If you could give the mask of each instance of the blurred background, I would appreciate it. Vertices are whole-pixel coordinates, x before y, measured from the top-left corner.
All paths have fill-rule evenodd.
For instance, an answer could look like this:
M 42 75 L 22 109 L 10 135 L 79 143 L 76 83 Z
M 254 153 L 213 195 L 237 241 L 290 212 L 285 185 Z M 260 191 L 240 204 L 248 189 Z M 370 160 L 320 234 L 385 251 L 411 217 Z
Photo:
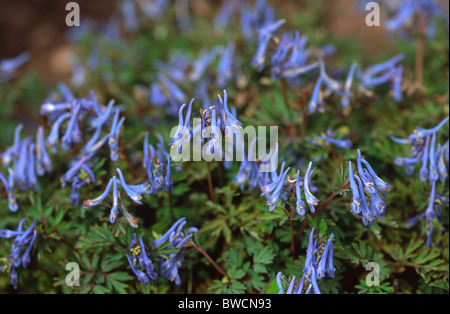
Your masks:
M 71 29 L 65 23 L 66 14 L 65 7 L 69 1 L 53 0 L 0 0 L 0 59 L 15 57 L 25 51 L 30 51 L 32 58 L 22 69 L 31 69 L 37 72 L 40 78 L 48 82 L 53 83 L 71 78 L 70 53 L 77 48 L 67 40 L 66 33 Z M 287 18 L 289 22 L 300 26 L 313 21 L 319 20 L 322 28 L 316 32 L 326 32 L 339 40 L 347 40 L 358 49 L 370 56 L 374 56 L 387 49 L 390 43 L 387 39 L 387 34 L 383 27 L 374 27 L 370 28 L 365 25 L 365 16 L 358 12 L 358 7 L 353 0 L 313 1 L 306 0 L 286 1 L 269 1 L 274 4 L 280 16 Z M 119 1 L 114 0 L 77 0 L 80 7 L 81 25 L 88 20 L 94 20 L 100 22 L 107 22 L 111 16 L 117 9 Z M 214 15 L 218 9 L 220 1 L 196 0 L 190 0 L 190 9 L 194 15 L 214 19 Z

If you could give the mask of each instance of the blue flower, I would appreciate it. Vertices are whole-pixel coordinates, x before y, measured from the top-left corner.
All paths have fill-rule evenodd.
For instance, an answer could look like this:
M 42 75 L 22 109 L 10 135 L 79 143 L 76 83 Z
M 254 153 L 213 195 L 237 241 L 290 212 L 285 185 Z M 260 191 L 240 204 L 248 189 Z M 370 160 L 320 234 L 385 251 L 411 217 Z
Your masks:
M 307 252 L 304 269 L 303 270 L 303 276 L 295 288 L 295 275 L 291 280 L 285 294 L 299 294 L 303 293 L 303 289 L 306 279 L 308 282 L 305 294 L 309 294 L 312 288 L 315 294 L 321 294 L 320 290 L 318 286 L 317 280 L 321 280 L 325 278 L 334 278 L 335 270 L 333 263 L 334 256 L 332 240 L 333 242 L 333 233 L 324 245 L 317 246 L 318 239 L 314 240 L 314 228 L 312 229 L 309 236 Z M 276 279 L 277 285 L 279 290 L 279 294 L 284 294 L 284 289 L 281 280 L 281 272 L 278 272 Z
M 349 161 L 349 181 L 353 196 L 353 201 L 351 205 L 352 212 L 358 215 L 361 213 L 361 198 L 358 187 L 356 184 L 351 161 Z M 365 197 L 365 195 L 361 196 Z
M 263 26 L 259 31 L 258 44 L 257 51 L 251 63 L 252 66 L 257 68 L 258 71 L 262 71 L 264 64 L 267 47 L 269 41 L 273 34 L 281 25 L 285 23 L 285 19 L 281 19 L 274 23 Z
M 304 177 L 304 185 L 305 197 L 308 204 L 310 208 L 311 213 L 315 213 L 315 205 L 317 205 L 319 201 L 311 192 L 310 174 L 311 170 L 312 162 L 310 162 Z
M 6 81 L 9 80 L 15 76 L 15 70 L 18 68 L 30 59 L 30 53 L 28 52 L 24 52 L 14 58 L 0 60 L 0 82 Z
M 350 149 L 352 145 L 352 141 L 350 140 L 344 140 L 334 139 L 329 137 L 323 136 L 318 136 L 318 139 L 325 141 L 342 148 L 346 149 Z
M 374 171 L 370 164 L 366 160 L 362 159 L 360 150 L 358 149 L 358 156 L 357 163 L 359 175 L 353 175 L 352 165 L 349 161 L 349 176 L 350 186 L 352 190 L 354 200 L 351 206 L 353 212 L 358 215 L 362 213 L 362 221 L 365 227 L 370 226 L 385 213 L 386 204 L 382 199 L 379 193 L 381 193 L 387 199 L 386 191 L 389 191 L 392 186 L 381 179 Z M 369 204 L 367 201 L 365 190 L 369 196 Z M 362 164 L 363 164 L 367 167 L 363 168 Z
M 80 104 L 76 103 L 73 104 L 71 116 L 65 133 L 62 139 L 61 145 L 62 149 L 68 151 L 71 147 L 72 143 L 80 142 L 77 136 L 74 136 L 75 125 L 78 123 L 78 115 L 80 108 Z
M 83 165 L 89 161 L 90 157 L 91 156 L 83 156 L 78 160 L 73 163 L 68 171 L 61 176 L 60 179 L 62 187 L 66 187 L 64 186 L 68 183 L 66 182 L 71 182 L 74 178 L 80 174 L 80 170 L 82 169 Z
M 59 136 L 60 128 L 63 122 L 67 119 L 71 117 L 71 113 L 66 113 L 61 115 L 53 122 L 49 136 L 47 137 L 46 144 L 51 147 L 54 155 L 57 151 L 57 145 L 59 140 Z
M 441 148 L 438 155 L 437 165 L 439 174 L 439 178 L 443 184 L 446 180 L 448 176 L 448 162 L 449 146 L 449 142 L 447 139 L 447 141 Z
M 233 76 L 233 57 L 235 48 L 235 44 L 231 41 L 227 46 L 222 52 L 219 61 L 217 72 L 216 82 L 216 86 L 220 88 L 224 88 L 231 80 Z
M 160 73 L 160 74 L 157 75 L 157 79 L 167 88 L 168 92 L 168 98 L 172 97 L 176 102 L 181 103 L 185 101 L 186 101 L 186 96 L 184 92 L 174 83 L 170 80 L 164 75 Z
M 181 285 L 181 279 L 179 275 L 179 269 L 182 265 L 182 263 L 184 256 L 183 245 L 192 237 L 194 233 L 198 232 L 197 228 L 191 227 L 184 233 L 182 229 L 186 223 L 186 218 L 182 218 L 175 222 L 172 226 L 162 237 L 150 243 L 150 245 L 156 248 L 160 247 L 162 245 L 168 240 L 170 244 L 166 248 L 175 248 L 180 249 L 176 252 L 172 253 L 168 253 L 166 257 L 160 257 L 159 262 L 159 267 L 161 274 L 161 276 L 165 278 L 170 281 L 174 281 L 176 285 Z
M 417 127 L 413 134 L 412 134 L 408 137 L 411 141 L 412 140 L 422 137 L 430 136 L 437 132 L 448 122 L 449 118 L 449 116 L 448 116 L 442 120 L 436 127 L 430 129 L 426 129 L 419 127 Z
M 315 85 L 313 92 L 313 94 L 308 107 L 310 114 L 315 113 L 315 112 L 319 107 L 319 111 L 322 112 L 324 111 L 324 107 L 321 89 L 321 86 L 323 81 L 323 77 L 321 76 L 320 76 Z
M 396 72 L 394 76 L 393 85 L 393 96 L 395 101 L 399 102 L 403 100 L 402 89 L 401 91 L 401 86 L 403 71 L 403 65 L 399 65 L 396 70 Z
M 15 127 L 14 138 L 14 144 L 8 149 L 3 153 L 0 154 L 0 158 L 1 158 L 5 167 L 9 166 L 10 163 L 17 158 L 20 154 L 20 133 L 23 127 L 23 124 L 18 124 L 16 128 Z
M 435 145 L 436 147 L 436 133 L 433 133 L 431 140 L 429 156 L 430 165 L 429 168 L 430 172 L 429 173 L 429 177 L 431 181 L 437 181 L 439 178 L 438 170 L 436 164 Z
M 190 122 L 192 108 L 192 104 L 195 99 L 193 98 L 190 102 L 187 110 L 185 119 L 183 119 L 183 111 L 186 105 L 185 103 L 180 107 L 179 112 L 179 123 L 176 130 L 175 134 L 170 141 L 168 145 L 177 150 L 178 153 L 181 153 L 182 145 L 181 147 L 183 141 L 185 143 L 190 141 L 191 137 Z
M 8 195 L 9 208 L 11 212 L 16 212 L 18 208 L 18 203 L 17 205 L 16 199 L 13 193 L 14 185 L 14 173 L 13 171 L 10 167 L 8 170 L 9 173 L 8 177 L 8 181 L 0 172 L 0 178 L 3 183 L 5 187 L 5 189 Z
M 422 152 L 422 165 L 420 169 L 419 176 L 420 180 L 423 182 L 425 182 L 428 176 L 428 164 L 429 146 L 430 138 L 428 137 L 427 136 L 425 146 Z
M 430 221 L 431 221 L 434 219 L 435 215 L 434 207 L 436 195 L 436 183 L 434 180 L 432 183 L 432 189 L 431 191 L 429 203 L 427 209 L 425 213 L 426 218 Z
M 297 197 L 296 205 L 296 209 L 297 213 L 301 216 L 305 215 L 306 212 L 304 208 L 304 203 L 302 200 L 301 192 L 301 188 L 300 187 L 303 182 L 301 181 L 300 174 L 300 170 L 297 170 L 297 174 L 296 185 L 296 199 Z
M 227 100 L 227 94 L 226 90 L 223 90 L 224 94 L 224 98 L 223 101 L 220 95 L 218 95 L 220 103 L 220 110 L 221 118 L 223 119 L 224 123 L 223 129 L 225 129 L 225 127 L 230 126 L 234 128 L 238 128 L 238 127 L 243 125 L 243 123 L 238 120 L 230 111 L 228 107 Z
M 203 75 L 205 72 L 207 68 L 214 60 L 220 52 L 220 48 L 216 47 L 212 49 L 212 50 L 208 52 L 204 50 L 201 51 L 200 54 L 199 58 L 194 61 L 192 65 L 193 68 L 190 74 L 190 80 L 195 82 L 199 80 Z M 225 68 L 229 65 L 225 64 Z M 221 60 L 221 62 L 225 62 L 223 61 Z
M 83 203 L 83 208 L 87 208 L 94 207 L 101 203 L 108 195 L 114 182 L 116 182 L 112 179 L 110 179 L 106 188 L 104 192 L 98 197 L 94 199 L 90 200 L 85 200 Z
M 117 181 L 115 176 L 114 175 L 112 179 L 113 181 L 113 205 L 111 209 L 110 216 L 110 223 L 114 223 L 117 217 L 118 213 L 118 209 L 119 201 L 118 194 Z
M 361 176 L 355 176 L 355 178 L 358 184 L 358 187 L 359 193 L 361 197 L 361 203 L 362 221 L 364 226 L 369 227 L 373 225 L 373 221 L 376 220 L 376 216 L 374 216 L 370 210 L 366 197 L 364 190 L 364 185 L 360 177 Z
M 103 125 L 104 124 L 109 120 L 114 107 L 114 100 L 110 100 L 110 101 L 108 104 L 106 109 L 98 114 L 98 116 L 91 120 L 91 125 L 96 128 Z
M 350 91 L 352 84 L 354 76 L 354 73 L 357 68 L 357 64 L 355 63 L 353 63 L 348 73 L 344 87 L 343 94 L 341 98 L 341 103 L 343 107 L 348 107 L 350 102 L 350 95 L 351 95 Z
M 284 184 L 286 179 L 287 172 L 288 172 L 290 168 L 287 168 L 284 172 L 284 168 L 285 164 L 283 161 L 280 171 L 279 175 L 276 176 L 271 183 L 261 186 L 262 193 L 261 196 L 266 196 L 267 202 L 269 206 L 269 211 L 272 212 L 275 208 Z
M 28 188 L 37 191 L 39 185 L 37 179 L 35 169 L 35 145 L 31 143 L 28 147 L 28 162 L 26 166 L 27 178 L 27 182 Z
M 18 283 L 18 276 L 17 269 L 21 267 L 25 268 L 29 265 L 31 258 L 31 252 L 36 239 L 37 233 L 35 229 L 36 224 L 36 220 L 32 223 L 28 229 L 24 231 L 22 230 L 24 223 L 26 220 L 25 218 L 20 221 L 17 231 L 14 231 L 6 229 L 0 230 L 0 238 L 6 238 L 15 237 L 14 241 L 12 242 L 11 253 L 7 259 L 7 263 L 0 267 L 0 271 L 9 267 L 11 267 L 10 281 L 12 285 L 16 286 Z M 26 250 L 23 252 L 24 248 Z
M 42 176 L 45 172 L 49 172 L 52 171 L 52 163 L 45 146 L 44 135 L 44 131 L 42 126 L 40 126 L 37 133 L 36 138 L 36 171 L 39 176 Z
M 120 111 L 120 110 L 116 108 L 116 113 L 115 113 L 113 121 L 109 135 L 109 146 L 111 151 L 110 156 L 111 160 L 113 161 L 117 161 L 118 157 L 118 148 L 119 136 L 120 130 L 125 119 L 125 117 L 122 117 L 119 122 L 118 119 Z
M 134 272 L 138 279 L 141 284 L 146 285 L 150 284 L 149 283 L 149 279 L 147 275 L 140 270 L 136 268 L 131 259 L 130 260 L 130 256 L 128 254 L 126 255 L 129 262 L 129 264 L 133 272 Z

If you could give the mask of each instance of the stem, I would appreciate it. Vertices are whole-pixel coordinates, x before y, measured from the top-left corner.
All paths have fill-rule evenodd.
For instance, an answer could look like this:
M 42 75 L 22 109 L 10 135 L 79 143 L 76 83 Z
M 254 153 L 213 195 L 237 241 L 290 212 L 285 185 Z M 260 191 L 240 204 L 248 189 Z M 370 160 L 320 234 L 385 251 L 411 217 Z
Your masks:
M 295 247 L 294 230 L 294 220 L 293 222 L 292 218 L 294 214 L 294 210 L 292 207 L 291 211 L 290 224 L 290 229 L 291 245 L 290 250 L 294 257 L 295 259 Z
M 416 51 L 415 70 L 415 84 L 418 89 L 422 89 L 423 85 L 423 69 L 424 65 L 425 45 L 425 37 L 426 27 L 425 18 L 423 12 L 420 12 L 417 17 L 418 25 L 418 39 Z
M 307 116 L 305 108 L 304 109 L 302 105 L 302 107 L 300 119 L 301 124 L 300 135 L 301 142 L 304 142 L 305 140 L 306 130 Z
M 208 178 L 208 184 L 210 197 L 212 202 L 215 202 L 215 197 L 213 188 L 212 179 L 210 164 L 211 163 L 207 162 Z
M 285 79 L 282 79 L 280 80 L 282 92 L 283 98 L 284 103 L 287 108 L 290 109 L 291 109 L 291 107 L 289 103 L 288 94 L 288 89 L 287 84 Z
M 333 194 L 329 196 L 329 198 L 314 212 L 316 213 L 311 214 L 312 219 L 313 218 L 319 214 L 338 194 L 334 194 L 333 192 Z M 295 237 L 295 242 L 297 242 L 304 231 L 306 227 L 307 223 L 306 215 L 305 214 L 305 219 L 302 224 L 300 229 Z M 349 183 L 347 182 L 340 188 L 343 189 L 349 186 Z
M 175 220 L 176 222 L 174 212 L 173 210 L 172 195 L 171 191 L 170 190 L 168 193 L 168 198 L 170 213 L 171 219 L 174 224 Z
M 223 177 L 222 166 L 223 165 L 222 161 L 218 161 L 217 164 L 219 180 L 220 187 L 223 187 L 224 183 Z
M 218 272 L 219 272 L 230 281 L 231 281 L 231 279 L 228 275 L 213 259 L 201 248 L 194 243 L 192 242 L 188 243 L 196 250 L 200 253 L 205 257 L 206 257 L 209 262 L 215 267 Z

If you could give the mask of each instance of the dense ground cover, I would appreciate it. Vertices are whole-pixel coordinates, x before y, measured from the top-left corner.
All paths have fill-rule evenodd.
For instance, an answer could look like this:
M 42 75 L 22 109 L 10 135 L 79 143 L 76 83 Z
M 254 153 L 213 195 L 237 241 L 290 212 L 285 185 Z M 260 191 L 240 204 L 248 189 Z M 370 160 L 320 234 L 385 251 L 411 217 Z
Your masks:
M 219 5 L 203 1 L 122 1 L 108 23 L 82 19 L 80 27 L 70 29 L 66 36 L 76 49 L 70 62 L 74 76 L 56 85 L 43 81 L 31 70 L 16 75 L 14 68 L 34 56 L 23 54 L 9 70 L 7 62 L 1 63 L 0 90 L 1 137 L 0 252 L 0 291 L 35 293 L 272 293 L 282 291 L 336 293 L 448 293 L 449 226 L 448 221 L 448 9 L 432 1 L 399 1 L 399 7 L 382 7 L 381 28 L 366 26 L 364 6 L 309 1 L 299 4 L 266 1 L 225 1 Z M 217 125 L 219 134 L 228 126 L 237 131 L 249 126 L 278 126 L 277 167 L 274 173 L 259 172 L 260 161 L 179 161 L 170 159 L 179 146 L 208 125 Z M 354 12 L 344 23 L 364 28 L 365 36 L 346 36 L 338 33 L 342 10 Z M 80 264 L 80 286 L 68 286 L 66 280 L 72 262 Z M 368 262 L 378 264 L 380 284 L 371 286 L 365 279 L 375 265 L 366 269 Z M 209 155 L 219 150 L 210 134 L 204 140 L 215 148 Z M 185 125 L 185 131 L 170 134 L 173 127 Z M 192 118 L 204 120 L 197 128 Z

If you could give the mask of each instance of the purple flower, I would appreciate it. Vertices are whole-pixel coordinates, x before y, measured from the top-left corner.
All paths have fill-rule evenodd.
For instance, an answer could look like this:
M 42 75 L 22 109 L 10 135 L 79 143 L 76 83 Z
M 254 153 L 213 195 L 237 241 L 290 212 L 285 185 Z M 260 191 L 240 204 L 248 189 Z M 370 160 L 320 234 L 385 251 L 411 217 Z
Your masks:
M 268 43 L 271 38 L 273 34 L 281 25 L 285 23 L 285 19 L 281 19 L 274 23 L 263 26 L 259 31 L 258 44 L 257 51 L 255 55 L 251 64 L 252 66 L 257 68 L 258 71 L 262 71 L 264 67 L 265 57 Z
M 262 193 L 261 196 L 266 196 L 267 202 L 269 206 L 269 211 L 272 212 L 275 208 L 277 202 L 279 198 L 284 184 L 286 179 L 287 172 L 288 172 L 290 168 L 287 168 L 284 172 L 285 163 L 283 162 L 281 166 L 280 173 L 275 177 L 271 183 L 261 186 Z
M 361 212 L 361 198 L 358 187 L 356 184 L 351 161 L 349 161 L 349 181 L 353 196 L 353 201 L 351 205 L 351 208 L 354 213 L 354 214 L 359 215 Z M 365 194 L 361 196 L 364 197 L 365 199 Z
M 312 164 L 312 162 L 310 162 L 306 171 L 304 179 L 304 185 L 305 197 L 308 204 L 310 208 L 311 213 L 315 213 L 315 208 L 314 206 L 318 204 L 319 200 L 311 193 L 310 173 Z
M 120 110 L 116 109 L 108 140 L 109 140 L 109 146 L 111 151 L 110 156 L 111 160 L 113 161 L 117 161 L 118 157 L 119 157 L 118 152 L 119 147 L 118 146 L 120 130 L 125 119 L 125 117 L 123 117 L 118 121 Z
M 31 252 L 36 239 L 37 233 L 35 229 L 36 224 L 36 220 L 32 223 L 28 229 L 24 231 L 22 230 L 24 222 L 27 220 L 25 218 L 20 221 L 17 231 L 14 231 L 6 229 L 0 230 L 0 238 L 5 238 L 16 237 L 12 243 L 11 253 L 7 259 L 6 265 L 0 266 L 0 271 L 5 267 L 11 267 L 10 281 L 12 285 L 16 286 L 18 283 L 18 276 L 17 269 L 21 267 L 25 268 L 29 265 L 31 258 Z
M 162 237 L 150 243 L 151 246 L 157 248 L 164 244 L 167 240 L 170 243 L 167 247 L 168 249 L 173 248 L 179 249 L 179 251 L 166 254 L 166 257 L 160 257 L 159 262 L 159 267 L 162 277 L 163 277 L 170 281 L 174 281 L 176 285 L 181 285 L 181 280 L 178 269 L 182 266 L 183 257 L 184 259 L 183 245 L 192 237 L 194 233 L 198 232 L 197 228 L 194 227 L 190 228 L 184 233 L 182 229 L 186 223 L 186 218 L 182 218 L 175 222 L 172 226 Z
M 9 80 L 15 76 L 15 70 L 21 66 L 25 63 L 30 59 L 30 53 L 28 52 L 24 52 L 14 58 L 0 60 L 0 82 L 6 81 Z
M 306 212 L 304 208 L 304 202 L 302 201 L 301 190 L 300 186 L 303 184 L 300 177 L 300 170 L 297 170 L 297 174 L 296 185 L 296 199 L 297 197 L 296 205 L 296 209 L 297 213 L 301 216 L 305 215 Z
M 220 88 L 224 88 L 231 80 L 233 76 L 233 60 L 235 45 L 233 42 L 230 42 L 224 50 L 223 50 L 219 60 L 219 63 L 217 73 L 216 86 Z

